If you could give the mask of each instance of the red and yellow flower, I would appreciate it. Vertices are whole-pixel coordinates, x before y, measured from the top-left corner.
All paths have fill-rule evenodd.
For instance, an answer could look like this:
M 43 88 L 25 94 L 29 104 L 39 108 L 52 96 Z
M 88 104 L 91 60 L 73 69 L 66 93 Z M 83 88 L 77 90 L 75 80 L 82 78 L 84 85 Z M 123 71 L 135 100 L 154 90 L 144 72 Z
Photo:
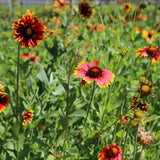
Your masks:
M 81 62 L 78 66 L 75 71 L 76 78 L 83 78 L 84 80 L 89 82 L 96 81 L 98 85 L 102 88 L 103 87 L 105 87 L 111 84 L 111 82 L 113 82 L 115 76 L 110 70 L 106 69 L 102 69 L 98 67 L 99 65 L 99 61 L 93 60 L 92 61 L 92 66 L 89 62 L 85 61 L 87 62 Z
M 149 81 L 148 83 L 144 82 L 139 84 L 141 85 L 140 86 L 139 91 L 142 93 L 140 94 L 146 95 L 151 94 L 152 90 L 152 84 L 149 84 Z
M 70 1 L 66 2 L 63 0 L 57 0 L 59 1 L 54 1 L 53 6 L 54 7 L 59 7 L 63 8 L 66 7 L 64 6 L 69 7 L 68 3 L 71 3 L 69 2 Z
M 99 153 L 98 157 L 99 159 L 97 160 L 122 160 L 122 150 L 118 145 L 117 147 L 116 143 L 113 144 L 109 146 L 105 146 L 102 151 L 103 152 Z
M 142 35 L 150 45 L 153 41 L 155 41 L 157 35 L 155 31 L 153 30 L 149 31 L 143 30 Z
M 27 14 L 23 16 L 22 19 L 16 20 L 12 28 L 16 31 L 13 33 L 15 37 L 15 40 L 19 40 L 19 44 L 20 43 L 22 47 L 23 46 L 28 48 L 37 46 L 40 43 L 37 41 L 43 40 L 45 30 L 45 26 L 36 18 L 38 17 L 32 17 L 32 14 L 26 13 Z
M 2 91 L 0 91 L 0 113 L 4 112 L 4 108 L 5 110 L 7 105 L 8 107 L 9 101 L 9 97 L 7 93 Z
M 4 88 L 4 87 L 1 83 L 0 86 L 0 90 Z
M 29 111 L 23 113 L 22 116 L 23 120 L 22 121 L 22 125 L 27 126 L 27 122 L 30 123 L 31 123 L 32 120 L 34 115 L 33 113 L 34 111 L 33 110 L 29 110 Z
M 87 19 L 91 17 L 92 13 L 92 8 L 90 6 L 89 2 L 85 1 L 83 3 L 83 1 L 79 3 L 78 6 L 80 15 Z
M 131 8 L 131 4 L 127 3 L 125 3 L 123 4 L 125 11 L 125 12 L 129 12 Z
M 136 56 L 141 57 L 139 58 L 143 57 L 147 57 L 147 56 L 151 57 L 151 63 L 159 63 L 158 60 L 159 58 L 160 60 L 160 51 L 158 47 L 157 46 L 153 47 L 152 46 L 148 47 L 145 46 L 143 50 L 143 48 L 138 49 L 136 52 Z

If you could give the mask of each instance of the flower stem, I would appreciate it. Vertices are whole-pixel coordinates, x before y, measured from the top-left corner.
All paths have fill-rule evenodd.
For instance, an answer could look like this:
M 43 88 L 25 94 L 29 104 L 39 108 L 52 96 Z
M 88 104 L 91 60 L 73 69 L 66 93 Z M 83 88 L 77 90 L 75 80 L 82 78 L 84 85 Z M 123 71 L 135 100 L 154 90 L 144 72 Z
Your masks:
M 85 127 L 88 116 L 91 106 L 92 101 L 93 99 L 95 88 L 95 82 L 94 80 L 93 85 L 92 96 L 90 102 L 87 113 L 84 123 L 84 129 Z
M 18 45 L 18 51 L 17 64 L 17 77 L 16 90 L 16 118 L 18 123 L 18 118 L 19 112 L 18 114 L 19 110 L 18 106 L 19 94 L 19 70 L 20 66 L 19 68 L 20 58 L 20 42 Z
M 142 147 L 139 160 L 141 160 L 143 151 L 144 150 L 144 146 L 142 146 Z
M 66 102 L 67 104 L 66 109 L 65 124 L 65 133 L 64 146 L 63 144 L 64 148 L 63 160 L 65 160 L 66 147 L 67 135 L 68 125 L 68 121 L 69 107 L 69 92 L 70 78 L 72 70 L 75 64 L 79 59 L 76 59 L 73 63 L 70 69 L 68 78 L 67 93 L 67 97 Z
M 137 141 L 138 131 L 139 123 L 137 126 L 135 141 L 134 148 L 133 156 L 133 160 L 135 160 L 136 154 Z
M 150 62 L 147 74 L 146 78 L 147 77 L 148 78 L 150 72 L 151 64 L 151 60 Z

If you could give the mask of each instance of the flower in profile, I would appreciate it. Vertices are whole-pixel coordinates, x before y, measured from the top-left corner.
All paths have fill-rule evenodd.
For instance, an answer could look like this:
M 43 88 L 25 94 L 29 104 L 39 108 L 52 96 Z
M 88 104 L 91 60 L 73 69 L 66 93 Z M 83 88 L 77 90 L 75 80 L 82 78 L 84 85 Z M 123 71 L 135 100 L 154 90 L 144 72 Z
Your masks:
M 142 110 L 138 109 L 136 109 L 134 115 L 135 118 L 139 118 L 139 119 L 144 117 L 144 114 Z
M 7 105 L 8 106 L 9 101 L 9 97 L 7 93 L 2 91 L 0 91 L 0 113 L 4 112 L 4 108 L 5 110 Z
M 146 57 L 147 56 L 151 57 L 151 63 L 159 63 L 158 60 L 159 58 L 160 60 L 160 51 L 158 47 L 157 46 L 153 47 L 152 46 L 148 47 L 145 46 L 143 50 L 143 48 L 138 49 L 136 52 L 136 56 L 139 56 L 141 58 L 142 57 Z
M 4 88 L 4 87 L 1 83 L 0 86 L 0 90 Z
M 124 117 L 126 116 L 122 116 L 122 118 L 118 120 L 119 123 L 124 124 L 127 122 L 131 121 L 130 120 L 128 116 Z
M 142 93 L 140 94 L 146 95 L 151 94 L 152 90 L 152 84 L 149 84 L 149 81 L 148 83 L 144 82 L 139 84 L 141 85 L 140 86 L 139 91 Z
M 28 53 L 24 53 L 24 54 L 20 56 L 25 59 L 29 59 L 30 57 L 30 61 L 32 61 L 37 64 L 39 63 L 39 59 L 38 61 L 39 57 L 38 56 L 34 56 L 34 55 L 27 52 Z
M 21 56 L 22 58 L 27 59 L 28 59 L 28 58 L 33 56 L 33 54 L 31 54 L 27 52 L 22 55 Z
M 54 7 L 59 7 L 63 8 L 66 7 L 64 6 L 69 7 L 68 3 L 71 3 L 69 2 L 70 1 L 66 2 L 63 0 L 57 0 L 59 1 L 54 1 L 53 6 Z
M 151 134 L 148 130 L 147 132 L 144 128 L 140 127 L 139 127 L 138 131 L 139 135 L 138 134 L 137 140 L 143 147 L 149 149 L 149 146 L 153 144 L 152 143 L 153 139 L 155 139 L 155 134 L 153 133 Z
M 118 145 L 117 147 L 116 143 L 113 144 L 109 146 L 105 146 L 102 151 L 103 152 L 99 153 L 98 157 L 99 159 L 97 160 L 122 160 L 122 150 Z
M 22 121 L 22 125 L 27 126 L 27 122 L 30 123 L 31 123 L 32 119 L 34 115 L 33 113 L 34 111 L 33 110 L 29 110 L 29 111 L 23 113 L 22 116 L 23 120 Z
M 86 81 L 82 79 L 81 83 L 81 87 L 85 87 L 86 83 Z
M 143 28 L 135 28 L 136 33 L 139 33 L 143 31 Z
M 131 8 L 131 4 L 127 3 L 125 3 L 123 4 L 125 11 L 125 12 L 129 12 Z
M 155 41 L 156 37 L 156 34 L 154 30 L 149 31 L 143 30 L 142 35 L 150 45 L 153 41 Z
M 111 82 L 113 82 L 115 76 L 110 70 L 106 69 L 102 69 L 98 67 L 99 65 L 99 61 L 93 60 L 92 61 L 92 66 L 89 62 L 85 61 L 87 62 L 81 62 L 76 69 L 74 74 L 76 75 L 76 78 L 83 78 L 84 80 L 89 82 L 96 81 L 97 83 L 101 88 L 104 87 L 108 86 Z
M 36 64 L 40 63 L 39 62 L 38 58 L 39 60 L 39 57 L 37 56 L 32 56 L 30 60 L 34 62 Z
M 37 46 L 40 43 L 37 41 L 43 40 L 45 30 L 45 26 L 43 26 L 41 22 L 36 18 L 38 17 L 32 17 L 32 14 L 26 13 L 26 15 L 23 15 L 22 19 L 16 20 L 12 28 L 16 31 L 13 33 L 15 37 L 15 40 L 19 40 L 19 42 L 21 45 L 22 46 L 29 48 Z
M 80 15 L 87 19 L 88 18 L 90 18 L 92 13 L 92 8 L 90 6 L 89 2 L 85 1 L 83 3 L 83 1 L 79 3 L 78 6 Z

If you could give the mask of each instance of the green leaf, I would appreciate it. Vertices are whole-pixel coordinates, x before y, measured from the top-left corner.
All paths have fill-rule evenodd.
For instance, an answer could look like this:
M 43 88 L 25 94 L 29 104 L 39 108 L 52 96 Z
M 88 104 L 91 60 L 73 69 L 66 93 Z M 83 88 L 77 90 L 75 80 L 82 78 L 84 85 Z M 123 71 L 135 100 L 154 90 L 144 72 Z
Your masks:
M 72 148 L 68 149 L 69 154 L 72 155 L 78 154 L 77 148 L 73 147 L 75 148 Z
M 68 116 L 71 117 L 76 117 L 74 116 L 78 117 L 82 117 L 86 116 L 86 111 L 82 109 L 78 109 L 80 110 L 77 110 L 70 115 Z
M 47 160 L 55 160 L 56 159 L 53 155 L 49 155 L 47 158 Z
M 42 65 L 39 65 L 39 71 L 37 75 L 37 76 L 41 82 L 42 82 L 46 85 L 48 86 L 49 82 L 45 71 Z
M 122 130 L 121 130 L 117 132 L 116 135 L 118 137 L 122 137 L 123 134 L 124 136 L 126 132 Z

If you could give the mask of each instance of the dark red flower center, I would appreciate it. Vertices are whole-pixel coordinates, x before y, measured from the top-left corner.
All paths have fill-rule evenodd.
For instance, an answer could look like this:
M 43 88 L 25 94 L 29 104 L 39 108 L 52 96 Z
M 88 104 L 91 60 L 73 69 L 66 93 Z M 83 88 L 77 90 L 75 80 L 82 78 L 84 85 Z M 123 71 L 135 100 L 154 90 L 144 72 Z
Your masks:
M 119 151 L 117 147 L 112 146 L 107 153 L 107 156 L 105 157 L 113 158 L 117 157 L 117 156 L 119 153 Z
M 100 68 L 96 67 L 92 67 L 86 72 L 86 76 L 90 77 L 91 78 L 98 78 L 102 76 L 102 70 Z
M 157 48 L 154 48 L 152 47 L 147 49 L 147 54 L 148 54 L 153 57 L 156 57 L 158 52 L 157 53 Z
M 88 4 L 89 3 L 83 3 L 81 7 L 81 12 L 82 14 L 87 15 L 88 13 L 89 11 L 90 13 L 90 8 Z

